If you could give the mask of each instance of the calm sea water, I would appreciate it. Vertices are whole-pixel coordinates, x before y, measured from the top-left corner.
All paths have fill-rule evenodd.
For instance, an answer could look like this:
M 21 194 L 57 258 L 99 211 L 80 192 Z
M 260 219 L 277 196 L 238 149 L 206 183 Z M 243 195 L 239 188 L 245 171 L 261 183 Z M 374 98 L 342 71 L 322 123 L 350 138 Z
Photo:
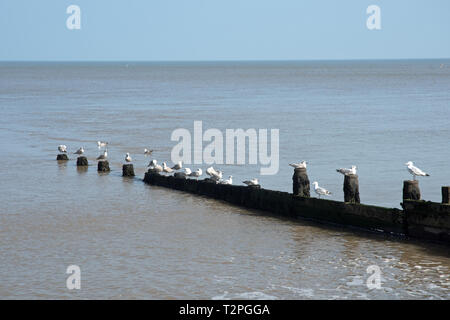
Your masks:
M 331 199 L 342 200 L 342 177 L 334 169 L 355 164 L 359 169 L 361 200 L 365 203 L 399 208 L 403 180 L 410 178 L 403 164 L 410 159 L 432 175 L 420 180 L 423 199 L 441 201 L 440 186 L 450 184 L 450 60 L 415 61 L 195 63 L 0 63 L 0 138 L 3 160 L 0 171 L 0 298 L 57 298 L 170 299 L 174 298 L 375 299 L 450 299 L 450 252 L 444 246 L 397 239 L 335 227 L 278 219 L 211 200 L 142 184 L 142 180 L 148 160 L 142 153 L 144 147 L 155 149 L 154 159 L 170 161 L 170 152 L 175 143 L 169 138 L 175 128 L 193 129 L 194 120 L 203 120 L 203 129 L 275 128 L 280 130 L 280 170 L 276 176 L 259 176 L 258 165 L 221 165 L 225 176 L 233 175 L 235 183 L 257 176 L 263 187 L 291 192 L 292 172 L 288 162 L 309 160 L 308 175 L 334 193 Z M 55 162 L 58 144 L 67 144 L 71 153 L 82 145 L 92 166 L 85 170 L 76 169 L 74 154 L 68 163 Z M 111 173 L 99 175 L 96 170 L 97 140 L 109 141 Z M 66 288 L 66 267 L 72 264 L 79 265 L 82 273 L 81 290 L 71 291 Z M 382 270 L 382 290 L 368 290 L 366 267 L 377 264 Z M 121 167 L 126 151 L 134 158 L 136 179 L 121 178 Z

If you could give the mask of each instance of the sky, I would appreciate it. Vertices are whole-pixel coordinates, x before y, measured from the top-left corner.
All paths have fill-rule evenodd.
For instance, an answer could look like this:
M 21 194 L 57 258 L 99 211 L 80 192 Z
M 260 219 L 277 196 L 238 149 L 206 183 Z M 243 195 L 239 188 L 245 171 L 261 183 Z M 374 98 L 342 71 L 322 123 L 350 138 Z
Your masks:
M 280 60 L 407 59 L 450 58 L 450 0 L 444 0 L 212 0 L 39 0 L 0 0 L 0 60 L 69 61 L 161 61 Z M 378 5 L 381 10 L 381 30 L 369 30 L 365 24 L 369 15 L 365 12 L 369 5 Z M 70 15 L 65 12 L 70 5 L 78 5 L 81 10 L 81 29 L 69 30 L 65 23 Z

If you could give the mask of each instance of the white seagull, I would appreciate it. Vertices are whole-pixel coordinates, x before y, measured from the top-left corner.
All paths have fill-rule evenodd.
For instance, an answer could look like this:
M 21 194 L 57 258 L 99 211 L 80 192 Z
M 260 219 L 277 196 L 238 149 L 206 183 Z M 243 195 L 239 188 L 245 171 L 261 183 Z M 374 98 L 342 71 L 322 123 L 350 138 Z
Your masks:
M 153 150 L 150 150 L 146 148 L 144 148 L 144 155 L 147 156 L 151 155 L 153 152 Z
M 210 176 L 212 180 L 219 181 L 221 178 L 222 180 L 223 173 L 224 172 L 220 171 L 215 170 L 212 166 L 208 168 L 207 167 L 206 174 Z
M 132 160 L 132 159 L 129 153 L 126 153 L 125 160 L 127 162 L 131 162 Z
M 344 175 L 356 175 L 357 169 L 356 171 L 357 167 L 354 165 L 352 165 L 350 169 L 346 168 L 344 168 L 336 169 L 336 171 Z
M 179 161 L 179 162 L 171 168 L 174 170 L 180 170 L 182 167 L 182 161 Z
M 165 162 L 163 162 L 162 165 L 163 172 L 170 173 L 172 173 L 174 170 L 167 166 Z
M 97 160 L 106 160 L 108 155 L 107 149 L 105 149 L 105 150 L 98 158 L 97 156 Z
M 221 181 L 220 180 L 220 184 L 232 185 L 232 176 L 230 175 L 228 179 Z
M 97 141 L 98 148 L 101 149 L 102 147 L 106 147 L 108 144 L 108 142 Z
M 198 168 L 198 169 L 190 174 L 190 176 L 198 178 L 198 177 L 202 175 L 202 173 L 203 173 L 201 168 Z
M 313 182 L 314 189 L 315 193 L 319 195 L 319 198 L 321 198 L 321 195 L 328 195 L 328 197 L 332 193 L 327 190 L 321 187 L 319 187 L 318 182 Z
M 153 165 L 151 169 L 159 173 L 159 172 L 163 172 L 163 168 L 162 166 L 155 163 L 154 167 Z
M 65 145 L 59 145 L 58 148 L 59 151 L 63 153 L 67 153 L 67 146 Z
M 420 169 L 414 166 L 412 161 L 409 161 L 406 163 L 405 164 L 407 167 L 408 172 L 412 174 L 413 176 L 413 180 L 416 180 L 416 176 L 430 176 L 429 174 L 424 172 Z
M 288 165 L 295 168 L 295 169 L 300 168 L 305 168 L 306 170 L 306 167 L 308 163 L 309 162 L 303 161 L 299 163 L 292 163 Z
M 84 153 L 84 149 L 85 148 L 81 147 L 75 152 L 73 153 L 75 154 L 82 155 Z
M 243 181 L 243 183 L 247 185 L 248 186 L 254 186 L 259 185 L 259 182 L 257 178 L 253 178 L 255 179 Z
M 157 165 L 157 160 L 153 159 L 153 161 L 152 159 L 148 165 L 148 167 L 153 167 Z
M 192 173 L 191 169 L 189 168 L 184 168 L 184 174 L 185 172 L 186 176 L 190 176 Z

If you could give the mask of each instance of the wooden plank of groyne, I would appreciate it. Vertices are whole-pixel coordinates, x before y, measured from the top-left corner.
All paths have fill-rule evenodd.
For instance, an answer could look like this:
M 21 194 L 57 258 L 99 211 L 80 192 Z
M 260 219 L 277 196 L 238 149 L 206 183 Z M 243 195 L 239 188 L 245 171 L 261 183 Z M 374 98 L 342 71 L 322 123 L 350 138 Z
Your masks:
M 296 196 L 290 193 L 265 189 L 231 185 L 218 184 L 209 181 L 179 178 L 146 172 L 144 180 L 146 183 L 192 193 L 228 202 L 243 207 L 265 211 L 279 216 L 295 218 L 305 218 L 318 221 L 344 225 L 399 234 L 404 234 L 404 225 L 403 212 L 399 210 L 359 204 L 354 204 L 322 199 Z

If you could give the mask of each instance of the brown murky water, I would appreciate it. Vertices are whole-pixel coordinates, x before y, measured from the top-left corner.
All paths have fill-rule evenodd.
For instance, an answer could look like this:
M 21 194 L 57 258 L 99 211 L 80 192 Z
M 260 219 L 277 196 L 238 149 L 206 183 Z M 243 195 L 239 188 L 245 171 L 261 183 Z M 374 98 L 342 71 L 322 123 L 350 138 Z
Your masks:
M 191 129 L 194 120 L 203 120 L 205 126 L 220 128 L 280 128 L 280 173 L 276 176 L 261 177 L 261 182 L 268 188 L 290 191 L 292 171 L 285 164 L 298 158 L 311 159 L 310 174 L 334 191 L 334 199 L 341 199 L 341 178 L 333 173 L 336 163 L 343 166 L 357 158 L 360 169 L 362 201 L 368 203 L 395 206 L 400 202 L 401 180 L 408 177 L 402 165 L 410 157 L 424 163 L 433 174 L 444 170 L 443 176 L 420 181 L 425 198 L 437 200 L 439 188 L 449 176 L 445 172 L 448 149 L 433 149 L 437 144 L 448 143 L 449 93 L 440 89 L 450 84 L 450 71 L 423 62 L 418 64 L 378 65 L 301 64 L 287 65 L 132 65 L 127 68 L 121 65 L 0 65 L 0 139 L 4 161 L 0 170 L 0 298 L 52 299 L 56 298 L 157 299 L 199 298 L 212 299 L 255 298 L 272 299 L 448 299 L 450 295 L 450 256 L 448 247 L 304 222 L 279 219 L 212 200 L 143 184 L 142 179 L 148 160 L 142 153 L 144 147 L 155 148 L 155 158 L 170 161 L 171 131 L 179 127 Z M 66 164 L 55 162 L 57 144 L 67 144 L 71 152 L 83 145 L 92 166 L 84 170 L 77 169 L 74 154 Z M 100 139 L 109 141 L 111 173 L 97 174 L 95 159 L 99 152 L 94 142 Z M 420 109 L 425 99 L 429 109 L 421 109 L 430 122 L 426 125 L 403 114 L 404 99 L 413 93 L 417 96 L 410 108 Z M 225 174 L 233 174 L 236 183 L 259 172 L 258 166 L 223 166 Z M 81 290 L 66 289 L 66 267 L 73 264 L 81 267 Z M 366 282 L 370 275 L 366 271 L 371 264 L 381 267 L 382 289 L 367 289 Z M 120 177 L 124 152 L 132 153 L 137 176 L 133 179 Z M 348 144 L 344 144 L 348 113 L 353 114 L 351 121 L 361 124 L 354 129 L 360 136 Z M 371 82 L 379 76 L 390 80 L 373 88 L 368 99 L 366 90 L 358 91 L 355 83 Z M 425 146 L 420 151 L 402 143 L 414 129 L 424 133 L 417 137 Z M 376 111 L 358 112 L 350 106 L 364 99 Z M 298 106 L 311 111 L 306 122 L 295 111 Z M 385 172 L 373 173 L 376 163 L 386 168 Z M 405 126 L 408 121 L 413 128 L 401 132 L 396 126 Z M 326 90 L 318 93 L 319 84 Z M 429 158 L 431 148 L 436 157 Z

